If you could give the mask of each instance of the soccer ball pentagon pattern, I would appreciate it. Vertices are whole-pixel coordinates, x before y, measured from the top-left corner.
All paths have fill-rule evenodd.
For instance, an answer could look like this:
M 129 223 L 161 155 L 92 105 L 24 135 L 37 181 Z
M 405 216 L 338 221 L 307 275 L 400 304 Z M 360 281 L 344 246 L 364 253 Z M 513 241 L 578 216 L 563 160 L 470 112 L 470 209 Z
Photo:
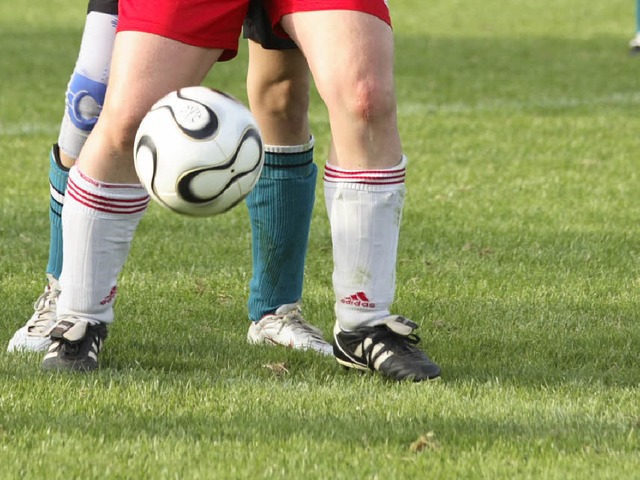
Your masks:
M 136 134 L 134 146 L 135 168 L 141 182 L 154 200 L 173 211 L 190 216 L 210 216 L 225 212 L 242 201 L 247 196 L 258 181 L 264 162 L 264 148 L 259 129 L 251 113 L 241 102 L 229 95 L 203 86 L 194 86 L 180 89 L 167 95 L 155 103 L 143 119 Z

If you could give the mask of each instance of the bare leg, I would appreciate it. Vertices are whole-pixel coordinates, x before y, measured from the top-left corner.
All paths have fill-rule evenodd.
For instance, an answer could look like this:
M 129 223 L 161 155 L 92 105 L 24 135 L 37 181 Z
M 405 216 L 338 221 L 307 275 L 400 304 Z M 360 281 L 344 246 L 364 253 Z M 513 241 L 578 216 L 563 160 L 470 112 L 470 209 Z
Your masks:
M 249 45 L 250 60 L 247 81 L 247 88 L 251 109 L 260 126 L 265 144 L 265 165 L 260 180 L 247 199 L 252 228 L 252 250 L 253 268 L 248 305 L 251 324 L 247 337 L 250 342 L 315 350 L 330 355 L 333 349 L 322 337 L 321 332 L 304 320 L 300 306 L 305 261 L 311 218 L 315 196 L 317 169 L 313 161 L 313 142 L 310 135 L 307 113 L 309 101 L 309 71 L 305 58 L 298 49 L 268 50 L 250 40 Z
M 87 175 L 97 180 L 114 183 L 138 183 L 132 156 L 135 133 L 141 120 L 153 103 L 166 94 L 181 87 L 200 84 L 222 51 L 190 46 L 179 42 L 147 33 L 126 31 L 118 33 L 115 40 L 110 82 L 103 111 L 77 162 L 77 166 Z
M 341 11 L 300 12 L 285 16 L 282 21 L 284 28 L 300 46 L 308 60 L 318 90 L 328 108 L 332 133 L 333 147 L 329 163 L 347 169 L 364 169 L 387 168 L 397 165 L 402 157 L 401 143 L 397 128 L 396 103 L 393 74 L 393 38 L 390 26 L 373 16 L 359 12 Z

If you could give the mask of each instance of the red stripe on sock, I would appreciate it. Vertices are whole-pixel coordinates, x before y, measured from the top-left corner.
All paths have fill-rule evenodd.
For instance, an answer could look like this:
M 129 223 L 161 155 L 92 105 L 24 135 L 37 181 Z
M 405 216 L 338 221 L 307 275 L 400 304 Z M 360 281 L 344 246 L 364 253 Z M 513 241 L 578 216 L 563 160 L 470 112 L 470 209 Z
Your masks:
M 400 184 L 404 182 L 406 174 L 406 169 L 402 168 L 383 170 L 357 170 L 351 171 L 340 169 L 326 165 L 325 167 L 324 180 L 331 183 L 355 183 L 373 185 L 387 185 Z
M 68 183 L 67 194 L 82 205 L 100 212 L 119 214 L 129 214 L 138 213 L 145 210 L 150 200 L 150 196 L 146 195 L 129 199 L 116 199 L 95 194 L 82 188 L 70 179 Z

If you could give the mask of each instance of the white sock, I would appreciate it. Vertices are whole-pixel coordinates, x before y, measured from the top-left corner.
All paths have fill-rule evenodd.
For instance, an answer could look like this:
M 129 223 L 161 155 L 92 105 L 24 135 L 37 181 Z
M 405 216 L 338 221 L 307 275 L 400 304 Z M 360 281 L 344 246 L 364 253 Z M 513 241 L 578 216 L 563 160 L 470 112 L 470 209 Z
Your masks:
M 113 303 L 117 290 L 117 279 L 128 255 L 135 230 L 149 202 L 149 196 L 140 184 L 107 184 L 93 180 L 74 167 L 70 171 L 65 203 L 62 214 L 63 236 L 63 264 L 60 282 L 62 292 L 58 301 L 57 312 L 59 318 L 72 316 L 95 322 L 111 323 L 113 319 Z
M 403 156 L 401 163 L 392 169 L 348 171 L 329 165 L 325 166 L 324 184 L 325 198 L 332 234 L 334 263 L 333 284 L 336 297 L 335 310 L 338 324 L 341 329 L 349 331 L 364 325 L 374 325 L 390 314 L 390 306 L 393 301 L 395 292 L 395 272 L 399 231 L 405 192 L 404 179 L 407 159 Z

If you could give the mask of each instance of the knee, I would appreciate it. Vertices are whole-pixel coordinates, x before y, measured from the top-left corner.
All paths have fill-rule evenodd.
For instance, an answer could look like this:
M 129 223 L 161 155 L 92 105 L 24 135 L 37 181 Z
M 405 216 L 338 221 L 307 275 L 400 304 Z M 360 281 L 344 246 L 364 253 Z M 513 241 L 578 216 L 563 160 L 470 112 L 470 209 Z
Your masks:
M 69 119 L 76 128 L 88 133 L 92 131 L 100 118 L 101 131 L 112 147 L 118 150 L 127 151 L 132 149 L 136 132 L 143 115 L 129 107 L 126 102 L 117 102 L 105 103 L 107 84 L 92 80 L 74 71 L 68 86 L 66 94 L 66 106 Z
M 358 118 L 367 121 L 375 120 L 387 117 L 395 111 L 395 95 L 392 86 L 376 80 L 371 81 L 370 80 L 357 82 L 354 89 L 352 110 L 354 115 Z
M 102 109 L 105 97 L 106 87 L 106 83 L 93 80 L 83 75 L 76 71 L 74 71 L 67 87 L 66 96 L 66 107 L 68 116 L 72 124 L 77 128 L 86 132 L 90 132 L 96 123 Z
M 355 78 L 335 81 L 328 85 L 325 101 L 330 112 L 341 111 L 345 113 L 355 121 L 369 123 L 381 121 L 395 114 L 396 102 L 393 80 L 371 75 L 369 76 L 359 76 Z
M 309 89 L 308 84 L 290 79 L 284 79 L 263 85 L 259 92 L 254 93 L 251 98 L 251 108 L 256 116 L 264 118 L 266 117 L 287 120 L 295 125 L 303 123 L 306 118 L 309 105 Z
M 123 102 L 112 104 L 106 103 L 100 120 L 101 126 L 100 131 L 112 150 L 122 152 L 128 154 L 133 152 L 134 141 L 139 126 L 146 112 L 137 111 L 129 107 Z

